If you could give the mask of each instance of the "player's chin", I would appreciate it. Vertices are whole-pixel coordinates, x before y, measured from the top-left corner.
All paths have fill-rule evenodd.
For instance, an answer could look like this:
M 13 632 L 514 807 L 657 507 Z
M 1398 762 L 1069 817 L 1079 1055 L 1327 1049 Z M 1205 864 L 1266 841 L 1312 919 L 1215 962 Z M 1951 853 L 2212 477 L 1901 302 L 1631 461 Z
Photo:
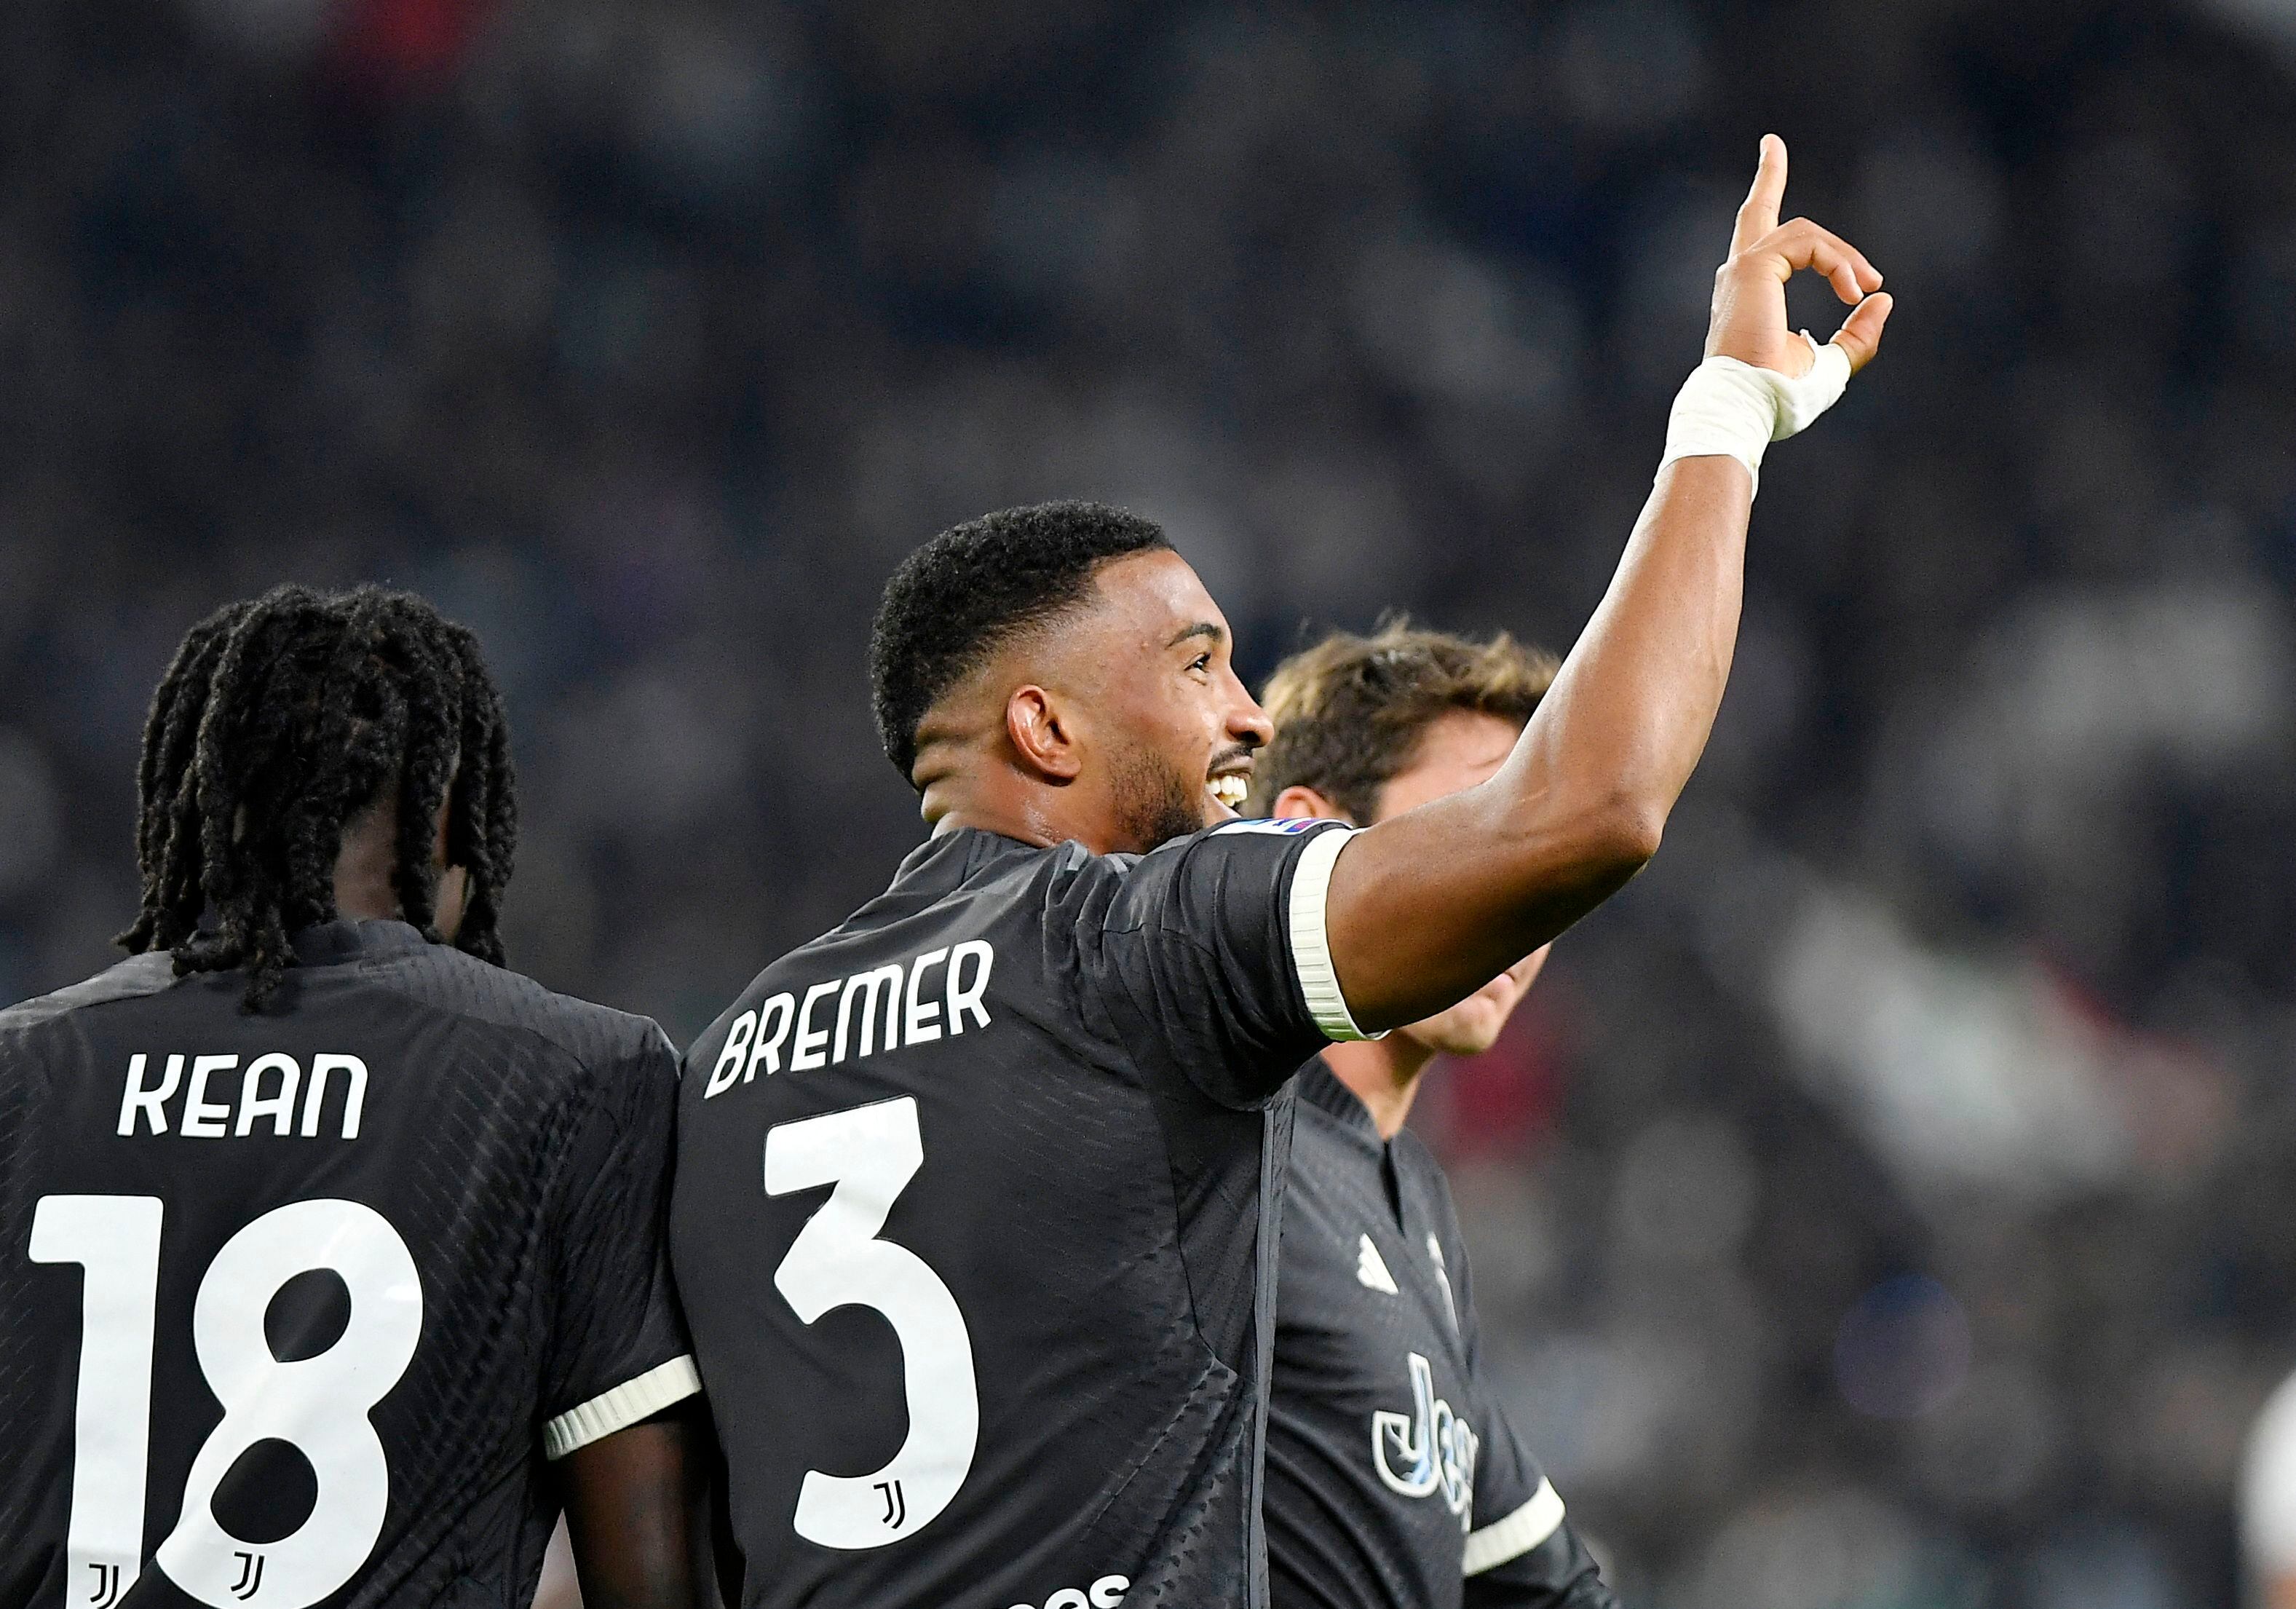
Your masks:
M 1499 1038 L 1511 1014 L 1513 1001 L 1497 1001 L 1480 993 L 1414 1028 L 1412 1037 L 1439 1054 L 1457 1057 L 1476 1056 L 1490 1049 Z

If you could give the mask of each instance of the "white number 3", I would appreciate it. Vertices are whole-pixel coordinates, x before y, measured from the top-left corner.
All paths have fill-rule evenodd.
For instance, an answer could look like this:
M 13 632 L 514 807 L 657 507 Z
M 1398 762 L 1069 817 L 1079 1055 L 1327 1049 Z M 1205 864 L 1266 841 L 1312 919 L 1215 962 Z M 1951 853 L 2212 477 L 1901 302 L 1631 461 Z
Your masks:
M 808 1326 L 840 1306 L 875 1309 L 890 1323 L 902 1349 L 909 1433 L 891 1459 L 874 1474 L 844 1477 L 808 1469 L 800 1489 L 792 1525 L 799 1535 L 824 1547 L 856 1550 L 878 1547 L 915 1533 L 948 1506 L 968 1474 L 977 1449 L 980 1413 L 973 1356 L 964 1319 L 949 1289 L 924 1261 L 907 1248 L 877 1238 L 893 1203 L 923 1163 L 918 1111 L 914 1097 L 900 1098 L 777 1126 L 766 1137 L 764 1191 L 775 1196 L 834 1184 L 830 1199 L 807 1221 L 775 1273 L 775 1285 Z
M 422 1304 L 418 1274 L 403 1239 L 382 1216 L 358 1203 L 329 1199 L 297 1203 L 268 1211 L 232 1235 L 210 1264 L 195 1297 L 193 1327 L 198 1361 L 225 1416 L 193 1458 L 176 1527 L 157 1549 L 154 1563 L 183 1590 L 215 1609 L 305 1609 L 349 1581 L 372 1552 L 388 1514 L 389 1474 L 384 1450 L 368 1416 L 409 1367 L 421 1334 Z M 161 1206 L 155 1198 L 56 1195 L 37 1203 L 29 1250 L 33 1260 L 85 1267 L 83 1342 L 68 1556 L 73 1583 L 66 1601 L 106 1605 L 122 1597 L 138 1576 L 148 1447 L 148 1414 Z M 213 1516 L 217 1485 L 243 1453 L 266 1439 L 295 1446 L 317 1476 L 313 1510 L 289 1537 L 258 1545 L 231 1536 Z M 265 1334 L 266 1313 L 274 1297 L 297 1274 L 332 1269 L 350 1295 L 349 1318 L 341 1335 L 320 1354 L 290 1362 L 276 1359 Z

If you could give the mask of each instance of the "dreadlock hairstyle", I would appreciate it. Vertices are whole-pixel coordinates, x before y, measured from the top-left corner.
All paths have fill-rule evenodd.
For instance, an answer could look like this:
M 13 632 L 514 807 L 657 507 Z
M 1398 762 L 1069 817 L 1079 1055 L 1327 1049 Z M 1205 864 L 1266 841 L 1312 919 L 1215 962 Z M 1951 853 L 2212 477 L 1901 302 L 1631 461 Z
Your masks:
M 434 820 L 451 787 L 446 859 L 467 869 L 469 891 L 456 947 L 497 965 L 504 961 L 496 919 L 516 849 L 516 800 L 502 704 L 472 635 L 413 595 L 369 587 L 331 595 L 289 585 L 218 611 L 191 628 L 156 691 L 144 732 L 139 776 L 140 916 L 117 941 L 132 953 L 171 949 L 177 975 L 247 967 L 246 1010 L 260 1011 L 296 959 L 289 935 L 337 915 L 332 880 L 345 826 L 370 805 L 396 803 L 395 886 L 405 919 L 435 943 L 438 877 L 432 864 Z

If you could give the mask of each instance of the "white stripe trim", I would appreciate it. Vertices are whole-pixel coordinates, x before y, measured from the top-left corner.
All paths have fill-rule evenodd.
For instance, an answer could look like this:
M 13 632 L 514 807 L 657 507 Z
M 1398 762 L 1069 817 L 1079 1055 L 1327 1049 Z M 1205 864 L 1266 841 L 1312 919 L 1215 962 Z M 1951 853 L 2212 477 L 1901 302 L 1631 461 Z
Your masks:
M 1329 1038 L 1339 1042 L 1382 1037 L 1365 1034 L 1355 1022 L 1340 987 L 1329 949 L 1326 915 L 1329 885 L 1336 858 L 1357 829 L 1343 827 L 1318 832 L 1310 838 L 1298 858 L 1289 903 L 1289 924 L 1294 964 L 1305 1000 L 1316 1025 Z
M 1493 1524 L 1471 1532 L 1465 1539 L 1463 1561 L 1463 1576 L 1473 1576 L 1501 1565 L 1543 1544 L 1562 1524 L 1565 1513 L 1564 1504 L 1549 1482 L 1543 1479 L 1539 1489 L 1525 1505 Z
M 545 1459 L 555 1460 L 650 1416 L 702 1390 L 695 1362 L 689 1354 L 666 1362 L 550 1420 L 543 1431 Z

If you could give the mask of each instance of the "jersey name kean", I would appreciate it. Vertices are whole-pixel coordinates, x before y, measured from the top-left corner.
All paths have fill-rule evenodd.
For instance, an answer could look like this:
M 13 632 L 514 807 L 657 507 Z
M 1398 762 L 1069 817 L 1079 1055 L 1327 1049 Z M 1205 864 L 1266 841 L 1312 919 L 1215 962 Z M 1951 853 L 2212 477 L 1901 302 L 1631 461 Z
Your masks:
M 304 1064 L 294 1055 L 275 1052 L 243 1060 L 238 1054 L 167 1054 L 155 1078 L 151 1054 L 137 1052 L 128 1058 L 116 1131 L 119 1137 L 173 1134 L 186 1138 L 247 1137 L 252 1134 L 321 1138 L 331 1086 L 342 1091 L 335 1132 L 345 1141 L 358 1137 L 368 1080 L 368 1068 L 359 1056 L 320 1052 L 310 1058 L 308 1084 Z M 172 1126 L 169 1103 L 177 1103 Z
M 791 1071 L 803 1071 L 898 1048 L 963 1034 L 968 1024 L 986 1028 L 991 1020 L 984 1001 L 995 959 L 994 947 L 987 940 L 971 940 L 922 952 L 908 959 L 808 987 L 802 993 L 779 992 L 733 1020 L 702 1096 L 712 1099 L 737 1082 L 750 1082 L 761 1068 L 768 1076 L 783 1071 L 785 1046 Z

